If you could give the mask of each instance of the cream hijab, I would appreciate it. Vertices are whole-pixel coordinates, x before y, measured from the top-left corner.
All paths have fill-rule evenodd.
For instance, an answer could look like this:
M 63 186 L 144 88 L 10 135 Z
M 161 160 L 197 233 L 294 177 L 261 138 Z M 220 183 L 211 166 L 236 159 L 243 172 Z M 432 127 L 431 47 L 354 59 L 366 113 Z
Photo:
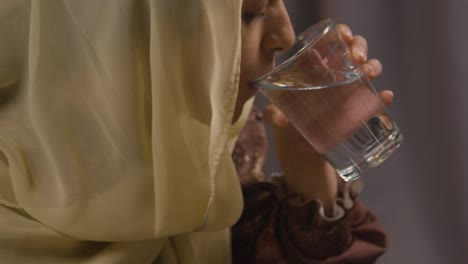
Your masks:
M 156 259 L 155 263 L 230 263 L 229 227 L 235 223 L 242 211 L 242 198 L 239 183 L 230 155 L 235 136 L 246 120 L 251 101 L 246 106 L 239 122 L 231 126 L 238 86 L 240 51 L 240 18 L 241 0 L 46 0 L 1 0 L 0 5 L 0 187 L 0 260 L 5 263 L 151 263 Z

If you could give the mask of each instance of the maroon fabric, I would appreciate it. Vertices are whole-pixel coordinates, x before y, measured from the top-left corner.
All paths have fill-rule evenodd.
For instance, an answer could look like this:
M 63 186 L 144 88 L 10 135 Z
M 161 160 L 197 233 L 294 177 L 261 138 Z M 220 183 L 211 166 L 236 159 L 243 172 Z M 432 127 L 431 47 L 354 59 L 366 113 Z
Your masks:
M 266 177 L 261 170 L 267 149 L 267 142 L 261 114 L 254 110 L 240 136 L 233 154 L 233 159 L 236 165 L 243 188 L 245 206 L 243 214 L 238 222 L 232 229 L 233 263 L 281 264 L 286 263 L 319 263 L 323 264 L 346 263 L 374 263 L 379 256 L 384 253 L 387 246 L 387 238 L 383 228 L 372 213 L 353 196 L 354 206 L 345 212 L 344 218 L 334 221 L 327 220 L 318 213 L 321 206 L 319 202 L 314 200 L 299 204 L 291 202 L 298 197 L 293 194 L 289 194 L 286 189 L 281 177 Z

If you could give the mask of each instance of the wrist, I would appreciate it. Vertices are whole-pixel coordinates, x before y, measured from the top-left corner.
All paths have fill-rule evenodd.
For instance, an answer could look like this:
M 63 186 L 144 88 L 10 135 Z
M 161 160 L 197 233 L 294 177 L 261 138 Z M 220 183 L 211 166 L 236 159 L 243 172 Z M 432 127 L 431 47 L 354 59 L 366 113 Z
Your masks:
M 299 166 L 290 167 L 290 169 L 285 168 L 284 172 L 285 184 L 289 191 L 298 194 L 302 199 L 307 201 L 313 199 L 320 200 L 322 203 L 324 208 L 325 214 L 329 215 L 333 213 L 333 209 L 338 196 L 338 178 L 335 169 L 328 163 L 324 162 L 321 166 L 308 166 L 308 168 L 304 168 L 298 167 Z M 312 171 L 310 168 L 314 168 Z

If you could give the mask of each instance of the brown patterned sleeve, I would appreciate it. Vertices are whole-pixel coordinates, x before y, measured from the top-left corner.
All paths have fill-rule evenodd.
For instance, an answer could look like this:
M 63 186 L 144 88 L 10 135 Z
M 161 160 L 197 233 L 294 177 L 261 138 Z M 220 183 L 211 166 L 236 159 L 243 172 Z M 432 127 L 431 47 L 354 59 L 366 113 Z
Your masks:
M 245 207 L 242 219 L 232 228 L 234 263 L 308 263 L 312 264 L 319 263 L 327 264 L 338 263 L 374 263 L 379 256 L 384 253 L 387 246 L 387 239 L 384 230 L 373 214 L 355 198 L 353 207 L 344 210 L 344 216 L 336 220 L 326 219 L 321 212 L 322 206 L 319 201 L 314 200 L 298 204 L 297 196 L 293 195 L 282 197 L 278 189 L 277 182 L 255 183 L 244 187 Z M 342 206 L 338 200 L 337 206 Z
M 242 183 L 245 207 L 242 217 L 232 229 L 233 263 L 281 264 L 285 263 L 306 264 L 363 263 L 361 264 L 374 263 L 379 256 L 384 253 L 387 246 L 387 239 L 384 230 L 373 214 L 359 202 L 356 194 L 360 191 L 350 186 L 341 185 L 341 198 L 337 199 L 335 217 L 328 218 L 324 215 L 322 204 L 318 200 L 302 201 L 299 196 L 287 192 L 282 177 L 267 178 L 261 171 L 263 158 L 266 153 L 266 138 L 260 114 L 254 111 L 246 127 L 241 134 L 233 156 Z
M 318 212 L 321 206 L 319 202 L 313 201 L 298 207 L 287 202 L 283 206 L 283 211 L 279 213 L 278 217 L 280 220 L 277 227 L 278 233 L 278 241 L 282 246 L 290 263 L 375 263 L 376 259 L 385 252 L 387 245 L 387 239 L 384 230 L 373 214 L 356 199 L 352 208 L 346 211 L 343 217 L 334 221 L 329 221 L 323 218 Z

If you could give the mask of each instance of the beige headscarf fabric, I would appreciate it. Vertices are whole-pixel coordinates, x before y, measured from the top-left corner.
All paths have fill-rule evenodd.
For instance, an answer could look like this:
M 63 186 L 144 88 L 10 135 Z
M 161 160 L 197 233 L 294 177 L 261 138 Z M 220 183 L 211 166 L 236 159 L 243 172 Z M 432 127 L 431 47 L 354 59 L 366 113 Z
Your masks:
M 241 0 L 1 0 L 0 5 L 0 160 L 0 263 L 7 263 L 158 263 L 230 263 L 229 227 L 235 223 L 242 211 L 242 198 L 239 181 L 230 157 L 235 136 L 245 122 L 252 100 L 247 103 L 241 118 L 235 125 L 231 124 L 238 86 L 240 58 L 240 20 Z

